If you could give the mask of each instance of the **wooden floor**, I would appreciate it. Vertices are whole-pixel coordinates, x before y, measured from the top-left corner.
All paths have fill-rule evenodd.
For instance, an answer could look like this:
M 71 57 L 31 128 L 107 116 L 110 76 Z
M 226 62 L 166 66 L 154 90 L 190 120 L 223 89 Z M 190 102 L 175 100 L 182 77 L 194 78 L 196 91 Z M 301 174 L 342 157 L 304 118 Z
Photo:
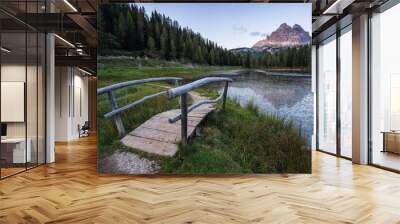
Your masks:
M 2 178 L 13 175 L 14 174 L 25 171 L 26 170 L 24 166 L 23 168 L 21 167 L 15 167 L 17 168 L 12 167 L 9 167 L 5 168 L 1 168 L 1 176 Z
M 393 169 L 398 170 L 400 170 L 400 154 L 397 154 L 389 152 L 383 152 L 376 150 L 375 149 L 373 156 L 373 160 L 374 164 L 375 164 Z
M 168 119 L 175 117 L 180 114 L 180 109 L 174 109 L 176 110 L 165 111 L 154 116 L 142 124 L 137 128 L 120 140 L 124 145 L 149 153 L 165 156 L 174 156 L 178 149 L 177 144 L 181 139 L 181 122 L 180 120 L 174 123 L 169 123 Z M 192 136 L 196 128 L 206 116 L 206 115 L 215 110 L 214 106 L 208 104 L 202 105 L 188 113 L 187 124 L 188 125 L 187 132 L 187 136 Z
M 0 181 L 0 223 L 178 223 L 374 223 L 400 223 L 400 175 L 368 166 L 352 165 L 350 161 L 317 152 L 313 153 L 313 175 L 271 175 L 247 177 L 161 177 L 100 176 L 96 172 L 96 140 L 92 137 L 78 142 L 57 145 L 57 163 L 40 167 Z

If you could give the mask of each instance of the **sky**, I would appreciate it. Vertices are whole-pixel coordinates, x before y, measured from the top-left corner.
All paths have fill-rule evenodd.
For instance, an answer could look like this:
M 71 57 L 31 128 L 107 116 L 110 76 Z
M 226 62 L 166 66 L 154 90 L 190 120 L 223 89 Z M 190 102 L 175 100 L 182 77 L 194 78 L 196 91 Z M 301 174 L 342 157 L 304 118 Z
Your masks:
M 215 42 L 220 46 L 230 49 L 242 47 L 250 47 L 259 40 L 264 39 L 265 35 L 269 34 L 279 27 L 280 24 L 285 23 L 291 26 L 298 24 L 302 26 L 304 30 L 310 33 L 311 27 L 311 4 L 309 3 L 252 3 L 135 3 L 144 7 L 148 16 L 155 10 L 179 22 L 182 27 L 189 27 L 195 32 L 199 32 L 204 37 Z

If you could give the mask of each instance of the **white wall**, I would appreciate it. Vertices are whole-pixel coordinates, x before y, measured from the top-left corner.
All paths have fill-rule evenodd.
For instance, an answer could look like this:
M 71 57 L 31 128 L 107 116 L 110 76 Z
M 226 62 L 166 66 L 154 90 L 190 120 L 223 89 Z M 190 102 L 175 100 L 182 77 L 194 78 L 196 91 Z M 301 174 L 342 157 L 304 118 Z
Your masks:
M 74 103 L 74 108 L 72 108 L 73 114 L 72 112 L 73 116 L 71 127 L 72 125 L 71 135 L 75 138 L 79 137 L 78 129 L 78 125 L 83 125 L 85 121 L 88 121 L 88 80 L 87 76 L 83 76 L 81 75 L 85 75 L 79 71 L 75 69 L 74 82 L 73 81 L 74 89 L 73 95 Z
M 55 128 L 55 141 L 68 141 L 69 126 L 68 122 L 69 112 L 69 95 L 68 97 L 70 80 L 69 72 L 69 68 L 65 67 L 56 67 L 55 70 Z
M 45 124 L 44 115 L 44 90 L 43 88 L 44 84 L 43 80 L 44 76 L 41 66 L 36 66 L 14 63 L 2 63 L 1 70 L 2 82 L 22 82 L 26 84 L 26 107 L 24 101 L 22 107 L 17 108 L 3 107 L 1 109 L 3 113 L 17 113 L 17 111 L 11 111 L 16 110 L 24 116 L 25 112 L 27 117 L 23 118 L 21 122 L 5 122 L 7 125 L 7 138 L 25 138 L 26 135 L 29 140 L 29 147 L 31 148 L 32 162 L 36 162 L 37 158 L 39 163 L 44 163 L 45 144 L 44 139 L 45 132 L 44 128 Z M 20 89 L 20 94 L 24 95 L 24 89 Z M 3 91 L 6 90 L 2 88 L 2 94 L 8 94 Z M 7 95 L 2 95 L 2 98 L 7 97 Z
M 24 65 L 12 64 L 3 64 L 1 67 L 1 81 L 16 81 L 25 82 L 25 76 L 26 72 L 25 70 L 26 68 L 24 63 Z M 7 137 L 25 137 L 25 122 L 13 122 L 9 123 L 8 121 L 7 126 Z M 7 110 L 7 108 L 0 108 L 3 110 Z
M 37 105 L 36 90 L 36 66 L 27 66 L 19 64 L 3 64 L 1 67 L 1 82 L 22 82 L 26 83 L 26 71 L 28 71 L 28 76 L 27 99 L 27 107 L 28 136 L 29 138 L 30 130 L 35 130 L 35 136 L 36 134 L 36 122 L 37 118 L 36 109 Z M 25 128 L 26 122 L 7 122 L 7 131 L 8 137 L 25 137 Z M 7 110 L 10 108 L 2 108 L 2 110 Z M 39 108 L 44 105 L 40 104 Z M 21 109 L 24 110 L 24 108 Z
M 55 86 L 56 84 L 55 99 L 55 123 L 56 127 L 55 136 L 55 141 L 69 141 L 79 138 L 78 125 L 83 125 L 88 119 L 88 78 L 81 72 L 78 69 L 70 67 L 56 67 L 56 79 Z

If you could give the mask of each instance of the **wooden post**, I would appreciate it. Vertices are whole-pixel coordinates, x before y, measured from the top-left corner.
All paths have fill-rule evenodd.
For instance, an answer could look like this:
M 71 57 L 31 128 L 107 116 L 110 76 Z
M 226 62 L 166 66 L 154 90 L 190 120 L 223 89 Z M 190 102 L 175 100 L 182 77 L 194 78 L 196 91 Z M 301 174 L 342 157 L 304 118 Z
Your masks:
M 182 144 L 185 145 L 187 144 L 187 93 L 185 93 L 181 95 L 181 136 Z
M 222 110 L 225 110 L 226 100 L 228 88 L 229 82 L 227 81 L 226 80 L 223 94 Z
M 125 131 L 120 114 L 116 114 L 115 116 L 114 114 L 114 119 L 119 135 L 120 138 L 124 137 L 125 133 Z M 107 93 L 108 93 L 109 100 L 111 104 L 112 108 L 112 110 L 114 110 L 118 109 L 117 101 L 116 100 L 114 95 L 112 91 L 108 91 Z
M 175 88 L 178 87 L 179 87 L 179 80 L 175 80 Z M 181 102 L 179 100 L 178 104 L 179 102 L 179 106 L 181 106 Z

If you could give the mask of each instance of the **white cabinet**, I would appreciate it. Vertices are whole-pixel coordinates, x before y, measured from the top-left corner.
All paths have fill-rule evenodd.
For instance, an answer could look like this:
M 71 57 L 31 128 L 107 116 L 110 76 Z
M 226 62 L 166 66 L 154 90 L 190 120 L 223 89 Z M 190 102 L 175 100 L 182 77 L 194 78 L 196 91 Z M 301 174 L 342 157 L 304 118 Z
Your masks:
M 32 152 L 31 154 L 32 143 L 31 139 L 28 138 L 26 142 L 25 143 L 25 138 L 8 138 L 6 139 L 2 139 L 1 142 L 2 145 L 7 145 L 7 147 L 11 147 L 12 151 L 12 163 L 20 163 L 31 162 L 32 160 Z M 25 144 L 27 144 L 26 151 L 25 148 Z

